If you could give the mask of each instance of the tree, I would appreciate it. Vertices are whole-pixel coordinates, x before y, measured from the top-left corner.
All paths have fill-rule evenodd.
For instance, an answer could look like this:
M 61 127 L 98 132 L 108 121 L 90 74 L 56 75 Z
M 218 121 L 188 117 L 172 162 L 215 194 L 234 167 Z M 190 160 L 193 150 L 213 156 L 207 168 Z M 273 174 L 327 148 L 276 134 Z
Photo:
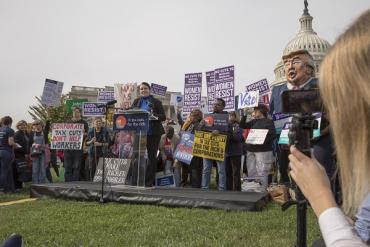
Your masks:
M 43 122 L 47 122 L 45 121 L 50 119 L 51 123 L 64 122 L 69 121 L 72 117 L 72 113 L 67 113 L 66 106 L 66 101 L 67 95 L 62 95 L 60 102 L 60 106 L 56 107 L 47 107 L 43 105 L 40 98 L 36 96 L 35 97 L 37 101 L 37 105 L 29 106 L 29 110 L 28 112 L 34 120 L 39 119 L 43 121 Z

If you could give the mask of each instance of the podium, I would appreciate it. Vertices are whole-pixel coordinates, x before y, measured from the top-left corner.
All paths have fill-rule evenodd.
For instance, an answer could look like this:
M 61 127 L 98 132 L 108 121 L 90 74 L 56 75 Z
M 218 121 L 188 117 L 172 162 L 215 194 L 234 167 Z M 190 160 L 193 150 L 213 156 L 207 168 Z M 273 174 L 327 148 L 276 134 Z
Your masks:
M 150 113 L 148 111 L 138 110 L 127 110 L 117 113 L 115 113 L 113 117 L 113 130 L 116 132 L 115 137 L 115 147 L 116 155 L 121 159 L 126 159 L 130 160 L 130 167 L 128 172 L 126 184 L 139 187 L 145 187 L 145 180 L 147 163 L 146 152 L 147 132 L 149 128 Z

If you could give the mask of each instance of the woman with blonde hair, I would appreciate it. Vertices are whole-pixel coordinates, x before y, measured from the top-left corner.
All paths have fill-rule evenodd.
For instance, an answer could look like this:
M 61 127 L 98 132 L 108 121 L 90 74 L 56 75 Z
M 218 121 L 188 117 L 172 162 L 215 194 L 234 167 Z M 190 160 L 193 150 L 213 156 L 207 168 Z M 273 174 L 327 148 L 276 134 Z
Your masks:
M 343 194 L 343 213 L 337 206 L 331 191 L 329 181 L 322 166 L 315 161 L 304 155 L 294 147 L 291 147 L 290 163 L 292 176 L 310 203 L 319 220 L 321 231 L 327 246 L 365 246 L 369 244 L 370 234 L 370 122 L 370 10 L 368 10 L 355 21 L 346 32 L 339 37 L 335 44 L 326 56 L 321 66 L 320 89 L 324 104 L 328 111 L 336 148 Z M 346 219 L 345 214 L 350 217 L 356 216 L 357 220 L 352 224 Z

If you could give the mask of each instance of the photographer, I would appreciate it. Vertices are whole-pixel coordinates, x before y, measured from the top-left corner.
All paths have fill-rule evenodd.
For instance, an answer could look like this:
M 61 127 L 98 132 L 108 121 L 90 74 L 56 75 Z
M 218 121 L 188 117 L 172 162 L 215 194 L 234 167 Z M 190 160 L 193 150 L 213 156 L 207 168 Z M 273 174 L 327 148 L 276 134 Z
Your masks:
M 370 174 L 370 84 L 370 10 L 368 10 L 343 34 L 339 37 L 332 49 L 326 56 L 321 66 L 320 89 L 324 104 L 328 111 L 330 121 L 337 152 L 343 195 L 343 213 L 336 204 L 324 168 L 314 160 L 309 158 L 292 146 L 289 157 L 291 170 L 290 174 L 306 197 L 318 218 L 321 230 L 326 246 L 365 246 L 369 244 L 370 234 L 370 186 L 369 182 Z M 353 225 L 348 221 L 345 214 L 352 218 L 357 212 L 356 219 Z M 352 115 L 356 109 L 356 118 Z

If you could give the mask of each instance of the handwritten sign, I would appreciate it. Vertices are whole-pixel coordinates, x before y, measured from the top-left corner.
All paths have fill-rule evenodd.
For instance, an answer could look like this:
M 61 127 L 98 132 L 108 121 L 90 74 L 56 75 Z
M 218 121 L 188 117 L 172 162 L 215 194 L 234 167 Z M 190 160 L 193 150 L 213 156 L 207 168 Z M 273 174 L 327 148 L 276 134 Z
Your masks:
M 103 103 L 93 102 L 84 102 L 83 105 L 82 111 L 82 115 L 85 117 L 100 117 L 105 115 L 105 107 L 101 106 L 103 105 Z
M 213 160 L 217 160 L 222 161 L 225 159 L 225 150 L 227 138 L 227 137 L 228 136 L 219 134 L 215 135 L 211 133 L 202 131 L 195 131 L 194 143 L 193 150 L 193 156 L 196 156 L 205 158 Z
M 239 109 L 243 109 L 247 107 L 253 107 L 258 106 L 259 92 L 257 91 L 251 91 L 249 92 L 241 93 L 239 96 L 238 107 Z
M 137 96 L 137 84 L 135 83 L 128 83 L 126 84 L 115 84 L 114 87 L 114 98 L 118 101 L 115 105 L 116 108 L 121 108 L 126 109 L 130 107 Z
M 105 181 L 108 181 L 109 183 L 116 184 L 125 184 L 126 179 L 129 168 L 131 163 L 131 159 L 105 158 L 105 172 L 104 177 L 105 175 Z M 93 181 L 96 182 L 100 182 L 102 181 L 103 171 L 103 158 L 100 158 L 99 161 Z
M 267 134 L 269 130 L 267 129 L 251 129 L 249 132 L 248 136 L 246 140 L 246 143 L 249 144 L 259 145 L 264 144 L 264 142 L 266 138 Z
M 174 159 L 175 159 L 184 163 L 190 165 L 191 161 L 193 157 L 192 152 L 193 151 L 194 135 L 189 132 L 182 132 L 180 142 L 177 146 L 177 147 L 174 153 Z
M 52 125 L 51 148 L 51 149 L 55 149 L 64 150 L 64 149 L 71 150 L 81 150 L 84 130 L 84 124 L 76 123 L 56 123 Z

